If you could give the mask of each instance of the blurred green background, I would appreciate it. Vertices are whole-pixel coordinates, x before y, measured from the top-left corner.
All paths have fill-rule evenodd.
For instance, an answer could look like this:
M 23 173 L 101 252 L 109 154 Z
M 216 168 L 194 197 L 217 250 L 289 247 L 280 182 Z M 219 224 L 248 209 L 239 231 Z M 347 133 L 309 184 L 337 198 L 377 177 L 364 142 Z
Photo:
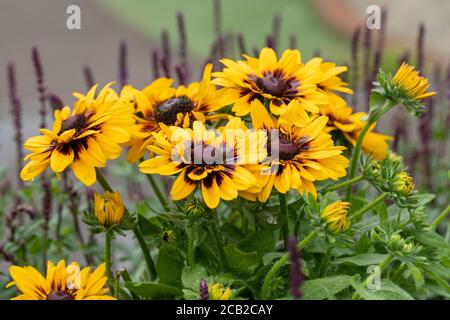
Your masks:
M 344 37 L 321 20 L 311 0 L 285 0 L 281 1 L 267 0 L 226 0 L 221 2 L 223 33 L 243 34 L 249 49 L 255 46 L 261 47 L 265 40 L 265 35 L 271 32 L 274 13 L 282 15 L 281 32 L 281 48 L 287 48 L 290 34 L 295 34 L 297 38 L 297 44 L 305 57 L 309 57 L 317 49 L 325 49 L 324 56 L 330 56 L 339 61 L 347 57 L 349 48 L 348 42 Z M 118 19 L 153 39 L 157 39 L 162 29 L 170 30 L 172 35 L 176 35 L 176 12 L 184 12 L 188 38 L 189 49 L 193 54 L 203 56 L 209 51 L 214 35 L 213 0 L 171 0 L 159 1 L 137 0 L 96 0 L 101 7 L 112 14 Z M 172 41 L 176 40 L 176 37 L 172 36 Z

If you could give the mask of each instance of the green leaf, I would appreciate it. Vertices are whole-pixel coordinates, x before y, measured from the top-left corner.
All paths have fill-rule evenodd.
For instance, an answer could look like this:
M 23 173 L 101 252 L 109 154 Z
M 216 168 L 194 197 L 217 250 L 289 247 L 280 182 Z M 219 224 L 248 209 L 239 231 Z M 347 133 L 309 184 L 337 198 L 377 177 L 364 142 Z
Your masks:
M 446 250 L 450 250 L 450 243 L 449 243 L 441 236 L 435 232 L 428 230 L 413 230 L 412 233 L 417 241 L 427 246 L 434 248 L 440 248 Z
M 159 234 L 160 230 L 160 227 L 156 225 L 149 219 L 148 219 L 141 214 L 138 214 L 138 224 L 142 235 L 147 236 L 152 235 Z
M 424 206 L 428 203 L 432 201 L 433 201 L 436 196 L 433 194 L 415 194 L 417 195 L 412 195 L 411 198 L 415 199 L 418 203 L 419 206 Z
M 145 282 L 133 283 L 135 282 L 125 282 L 125 285 L 129 290 L 142 297 L 150 299 L 172 299 L 182 294 L 178 288 L 161 283 Z
M 252 275 L 258 266 L 259 262 L 258 254 L 255 252 L 244 252 L 235 245 L 231 244 L 225 247 L 224 250 L 231 268 L 236 274 L 241 275 Z
M 181 278 L 182 280 L 182 284 L 184 288 L 194 289 L 198 291 L 199 286 L 201 278 L 202 279 L 206 279 L 207 277 L 207 272 L 203 267 L 199 265 L 196 265 L 192 267 L 187 267 L 183 270 Z
M 260 230 L 254 232 L 250 234 L 242 241 L 238 245 L 239 249 L 245 252 L 252 252 L 256 251 L 259 257 L 262 258 L 265 253 L 273 251 L 275 247 L 275 240 L 273 231 L 269 230 Z
M 366 300 L 414 300 L 414 298 L 406 291 L 391 281 L 386 279 L 381 280 L 380 289 L 372 289 L 364 288 L 361 284 L 356 278 L 352 278 L 351 283 L 357 294 L 362 298 Z
M 263 264 L 266 265 L 270 264 L 273 260 L 278 259 L 285 255 L 285 253 L 283 252 L 269 252 L 263 256 Z
M 423 287 L 425 283 L 425 279 L 423 274 L 419 268 L 413 263 L 409 262 L 407 262 L 406 265 L 407 265 L 409 270 L 410 270 L 413 277 L 416 289 L 418 290 Z
M 370 96 L 370 112 L 369 114 L 376 111 L 378 109 L 382 107 L 386 99 L 385 98 L 383 95 L 376 91 L 372 91 L 371 95 Z
M 449 283 L 438 274 L 438 271 L 437 273 L 431 265 L 430 267 L 426 267 L 427 274 L 426 272 L 427 277 L 432 279 L 436 281 L 436 283 L 448 292 L 450 293 L 450 287 Z
M 175 247 L 169 244 L 163 244 L 160 248 L 158 258 L 156 265 L 156 269 L 159 276 L 161 282 L 170 285 L 181 286 L 181 276 L 184 265 L 184 263 L 180 258 L 177 252 Z
M 386 258 L 387 254 L 361 254 L 356 256 L 340 258 L 333 261 L 332 263 L 337 264 L 349 263 L 354 264 L 359 266 L 378 265 Z
M 333 299 L 337 293 L 350 286 L 351 277 L 347 275 L 336 275 L 338 276 L 333 276 L 310 280 L 305 281 L 302 289 L 304 293 L 304 299 L 309 300 L 314 300 Z

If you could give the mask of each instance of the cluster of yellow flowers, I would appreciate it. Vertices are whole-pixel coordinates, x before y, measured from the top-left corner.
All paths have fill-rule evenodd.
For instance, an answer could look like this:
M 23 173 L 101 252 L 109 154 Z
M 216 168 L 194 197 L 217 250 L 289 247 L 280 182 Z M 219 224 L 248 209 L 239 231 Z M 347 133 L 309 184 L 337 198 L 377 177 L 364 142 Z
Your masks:
M 224 69 L 212 74 L 212 65 L 206 65 L 201 82 L 175 87 L 172 79 L 160 78 L 141 90 L 126 84 L 118 95 L 108 84 L 96 96 L 97 84 L 86 95 L 75 93 L 77 100 L 72 111 L 68 106 L 55 111 L 52 129 L 40 129 L 41 135 L 32 137 L 25 142 L 25 148 L 32 152 L 24 158 L 29 161 L 21 172 L 21 178 L 26 181 L 33 179 L 49 167 L 58 175 L 70 167 L 75 175 L 83 184 L 90 186 L 97 181 L 98 168 L 105 167 L 107 160 L 116 159 L 121 155 L 124 148 L 128 149 L 127 160 L 131 163 L 139 162 L 139 170 L 145 174 L 177 175 L 170 193 L 173 200 L 184 199 L 199 187 L 205 204 L 210 208 L 216 208 L 222 199 L 226 201 L 241 197 L 253 201 L 266 202 L 274 188 L 282 195 L 293 189 L 302 194 L 317 196 L 315 182 L 329 179 L 336 180 L 345 176 L 349 161 L 342 153 L 347 147 L 335 145 L 331 132 L 339 133 L 354 146 L 366 123 L 367 114 L 354 111 L 338 93 L 353 94 L 339 75 L 348 69 L 316 57 L 304 63 L 298 50 L 285 50 L 279 60 L 273 49 L 263 48 L 258 58 L 244 55 L 244 60 L 223 59 Z M 80 271 L 77 263 L 67 265 L 62 259 L 56 266 L 49 262 L 46 278 L 32 267 L 11 267 L 12 285 L 16 285 L 22 293 L 17 299 L 38 299 L 61 300 L 84 299 L 108 299 L 104 263 L 92 273 L 88 267 Z M 425 93 L 429 85 L 411 66 L 403 65 L 386 87 L 389 94 L 400 92 L 404 101 L 408 99 L 420 100 L 435 93 Z M 95 195 L 95 213 L 99 224 L 109 228 L 119 224 L 127 213 L 119 193 L 107 192 L 105 196 Z M 320 215 L 329 230 L 335 233 L 345 231 L 350 225 L 347 213 L 350 203 L 338 201 L 326 207 Z M 389 136 L 374 133 L 374 123 L 362 137 L 362 150 L 377 160 L 387 157 Z M 395 181 L 395 188 L 406 195 L 415 187 L 411 178 L 405 174 Z M 232 290 L 215 284 L 209 293 L 214 297 L 228 300 L 232 294 Z M 75 284 L 69 281 L 74 269 L 78 276 Z M 229 106 L 234 115 L 221 112 Z
M 212 65 L 205 66 L 202 81 L 174 88 L 172 79 L 159 78 L 141 91 L 127 84 L 118 95 L 108 84 L 96 97 L 96 85 L 86 95 L 76 94 L 77 101 L 73 111 L 68 107 L 55 111 L 55 121 L 51 130 L 41 129 L 42 135 L 28 139 L 24 147 L 32 152 L 25 159 L 30 160 L 20 173 L 23 180 L 32 180 L 49 166 L 58 175 L 70 166 L 76 177 L 88 187 L 96 182 L 96 169 L 106 166 L 106 161 L 121 156 L 123 146 L 128 147 L 128 159 L 130 163 L 141 161 L 139 168 L 145 174 L 178 175 L 171 190 L 171 197 L 175 200 L 184 199 L 199 186 L 206 204 L 211 208 L 217 207 L 221 199 L 229 201 L 239 196 L 252 200 L 266 202 L 274 186 L 282 194 L 294 189 L 301 193 L 317 194 L 314 182 L 327 179 L 337 179 L 345 176 L 349 162 L 342 154 L 345 147 L 334 145 L 330 132 L 339 130 L 350 143 L 354 143 L 365 122 L 361 120 L 366 114 L 354 112 L 336 92 L 353 93 L 338 75 L 348 69 L 316 57 L 303 64 L 299 50 L 286 50 L 279 60 L 271 48 L 263 48 L 258 58 L 246 56 L 243 61 L 221 60 L 225 67 L 221 72 L 212 73 Z M 363 149 L 379 160 L 387 155 L 389 136 L 370 132 L 363 141 Z M 205 152 L 215 155 L 223 155 L 222 161 L 206 161 Z M 270 146 L 269 137 L 276 138 L 278 158 L 273 156 L 275 146 Z M 251 151 L 238 143 L 244 141 L 257 144 Z M 219 112 L 230 105 L 236 117 Z M 234 132 L 240 131 L 238 139 L 226 139 Z M 149 150 L 152 158 L 142 161 Z M 258 133 L 247 128 L 249 122 Z

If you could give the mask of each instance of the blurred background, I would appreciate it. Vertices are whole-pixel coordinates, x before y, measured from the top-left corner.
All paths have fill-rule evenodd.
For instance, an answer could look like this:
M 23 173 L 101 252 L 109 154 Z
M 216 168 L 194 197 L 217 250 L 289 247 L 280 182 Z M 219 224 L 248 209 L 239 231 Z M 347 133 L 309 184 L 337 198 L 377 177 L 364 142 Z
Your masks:
M 424 44 L 426 63 L 423 67 L 429 73 L 438 68 L 445 73 L 450 55 L 450 2 L 445 0 L 411 0 L 407 1 L 395 0 L 319 0 L 315 1 L 307 0 L 228 0 L 220 2 L 220 7 L 212 0 L 161 0 L 41 0 L 37 1 L 17 0 L 0 0 L 0 76 L 0 106 L 1 162 L 3 168 L 14 162 L 15 148 L 13 142 L 13 122 L 10 112 L 6 72 L 7 64 L 13 62 L 16 68 L 17 94 L 21 98 L 23 109 L 23 136 L 28 137 L 36 133 L 39 125 L 39 102 L 30 48 L 37 46 L 41 57 L 46 87 L 48 92 L 57 94 L 65 103 L 70 105 L 73 91 L 86 91 L 86 81 L 82 68 L 89 67 L 94 81 L 103 84 L 119 78 L 119 44 L 124 39 L 127 44 L 126 57 L 129 83 L 139 88 L 145 86 L 153 79 L 152 56 L 161 46 L 161 33 L 166 29 L 173 56 L 178 55 L 179 31 L 176 14 L 181 11 L 184 16 L 191 80 L 197 79 L 201 66 L 211 54 L 218 31 L 227 42 L 226 54 L 235 57 L 239 56 L 238 34 L 244 40 L 248 53 L 265 46 L 272 36 L 276 33 L 278 51 L 291 46 L 296 46 L 301 50 L 305 60 L 316 54 L 341 64 L 353 65 L 355 55 L 359 49 L 358 59 L 365 59 L 364 55 L 375 54 L 377 46 L 383 46 L 382 64 L 390 68 L 395 68 L 402 54 L 407 55 L 414 61 L 420 22 L 425 28 Z M 386 16 L 382 37 L 383 43 L 379 44 L 380 31 L 369 31 L 365 28 L 356 29 L 365 25 L 366 9 L 370 4 L 377 4 L 385 10 Z M 81 30 L 68 30 L 66 26 L 67 6 L 77 4 L 81 10 Z M 354 108 L 364 110 L 364 100 L 356 100 Z M 389 124 L 384 124 L 390 134 L 394 134 Z

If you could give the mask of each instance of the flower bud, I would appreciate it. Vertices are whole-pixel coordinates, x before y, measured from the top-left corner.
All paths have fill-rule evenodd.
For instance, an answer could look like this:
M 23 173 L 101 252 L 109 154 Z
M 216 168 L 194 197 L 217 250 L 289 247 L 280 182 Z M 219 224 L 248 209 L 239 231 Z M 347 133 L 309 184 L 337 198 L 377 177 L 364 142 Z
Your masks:
M 400 172 L 394 177 L 393 186 L 394 191 L 401 195 L 406 196 L 410 195 L 414 189 L 415 187 L 413 179 L 408 173 L 404 172 Z
M 381 174 L 381 167 L 377 161 L 372 159 L 366 165 L 364 169 L 364 172 L 367 177 L 376 178 L 378 178 Z
M 390 249 L 394 251 L 403 251 L 405 246 L 405 241 L 399 234 L 395 234 L 391 236 L 388 241 L 387 244 Z
M 103 195 L 95 194 L 94 196 L 95 208 L 95 215 L 97 219 L 99 224 L 105 227 L 109 227 L 120 224 L 121 221 L 125 213 L 125 209 L 120 193 L 116 192 L 107 192 Z
M 176 235 L 174 230 L 169 228 L 164 228 L 161 232 L 160 234 L 161 240 L 167 243 L 169 243 L 175 240 L 176 239 Z
M 184 205 L 183 209 L 188 218 L 195 220 L 199 219 L 205 215 L 206 209 L 203 202 L 199 201 L 196 197 L 192 197 L 188 199 L 187 199 Z
M 230 300 L 232 297 L 233 293 L 232 289 L 229 288 L 222 285 L 223 284 L 216 283 L 209 287 L 209 296 L 211 300 Z
M 320 215 L 321 219 L 324 221 L 327 226 L 328 230 L 334 233 L 339 233 L 347 230 L 350 225 L 350 221 L 347 216 L 348 210 L 350 203 L 342 201 L 337 201 L 327 206 Z

